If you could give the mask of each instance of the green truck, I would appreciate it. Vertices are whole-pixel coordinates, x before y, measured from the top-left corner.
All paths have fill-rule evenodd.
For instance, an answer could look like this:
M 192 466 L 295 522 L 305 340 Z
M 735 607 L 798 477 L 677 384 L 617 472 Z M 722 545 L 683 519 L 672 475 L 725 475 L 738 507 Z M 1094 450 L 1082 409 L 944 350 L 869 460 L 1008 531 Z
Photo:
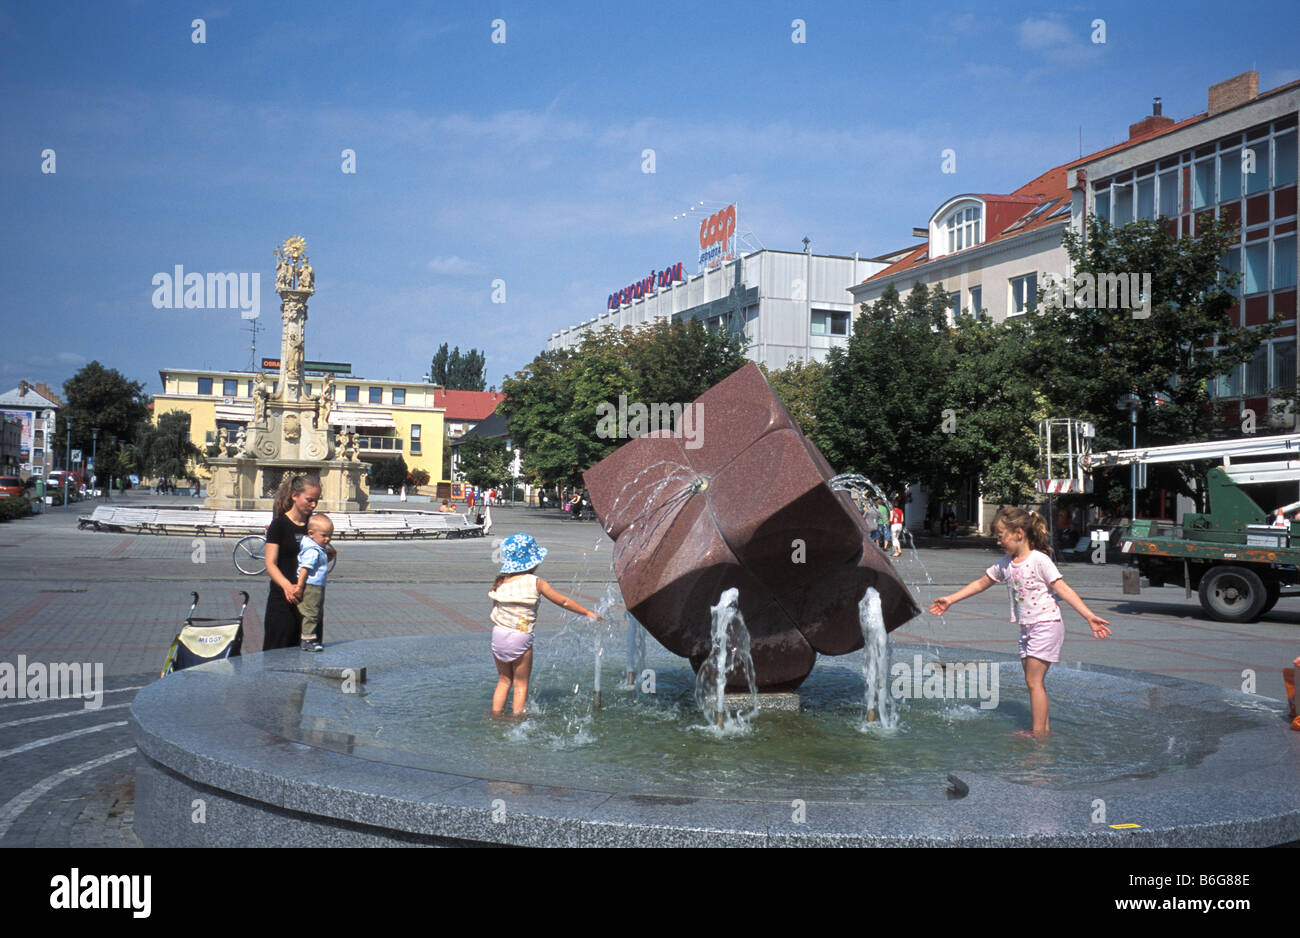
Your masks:
M 1291 518 L 1300 507 L 1300 499 L 1266 511 L 1241 487 L 1245 485 L 1300 481 L 1300 438 L 1300 434 L 1088 454 L 1082 461 L 1089 472 L 1101 467 L 1210 459 L 1222 463 L 1205 474 L 1207 512 L 1186 514 L 1179 526 L 1165 521 L 1136 519 L 1121 542 L 1121 551 L 1132 556 L 1139 571 L 1153 586 L 1182 585 L 1188 597 L 1195 589 L 1207 617 L 1224 622 L 1252 622 L 1274 607 L 1282 595 L 1300 595 L 1300 522 Z M 1278 455 L 1289 457 L 1279 461 L 1239 461 Z

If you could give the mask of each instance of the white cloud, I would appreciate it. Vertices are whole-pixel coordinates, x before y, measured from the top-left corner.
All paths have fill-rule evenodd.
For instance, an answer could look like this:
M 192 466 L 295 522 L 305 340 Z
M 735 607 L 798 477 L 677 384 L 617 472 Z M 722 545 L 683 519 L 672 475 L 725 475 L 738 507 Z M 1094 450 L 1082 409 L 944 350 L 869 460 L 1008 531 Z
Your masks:
M 428 267 L 430 271 L 435 273 L 454 276 L 476 274 L 481 273 L 484 268 L 479 264 L 469 261 L 453 254 L 447 257 L 435 257 L 429 262 Z
M 1038 19 L 1028 19 L 1018 26 L 1018 43 L 1023 48 L 1035 51 L 1052 52 L 1075 44 L 1079 36 L 1058 20 Z

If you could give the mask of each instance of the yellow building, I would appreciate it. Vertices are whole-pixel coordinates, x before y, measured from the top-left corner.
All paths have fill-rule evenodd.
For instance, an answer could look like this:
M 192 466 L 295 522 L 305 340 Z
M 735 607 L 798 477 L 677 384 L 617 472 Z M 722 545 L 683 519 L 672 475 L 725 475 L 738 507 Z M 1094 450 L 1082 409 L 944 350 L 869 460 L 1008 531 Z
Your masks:
M 348 374 L 334 374 L 335 401 L 329 418 L 332 427 L 355 428 L 362 460 L 375 463 L 401 455 L 410 471 L 424 469 L 434 484 L 442 477 L 445 408 L 435 405 L 436 386 L 427 383 L 361 379 Z M 153 397 L 153 422 L 167 412 L 182 411 L 190 415 L 190 440 L 201 448 L 217 441 L 219 429 L 225 428 L 232 443 L 240 429 L 253 421 L 253 372 L 182 369 L 160 369 L 163 391 Z M 310 362 L 306 362 L 304 377 L 308 394 L 319 394 L 326 375 L 312 372 Z M 266 372 L 267 388 L 273 393 L 278 387 L 278 372 Z M 202 477 L 208 476 L 201 468 L 195 473 Z

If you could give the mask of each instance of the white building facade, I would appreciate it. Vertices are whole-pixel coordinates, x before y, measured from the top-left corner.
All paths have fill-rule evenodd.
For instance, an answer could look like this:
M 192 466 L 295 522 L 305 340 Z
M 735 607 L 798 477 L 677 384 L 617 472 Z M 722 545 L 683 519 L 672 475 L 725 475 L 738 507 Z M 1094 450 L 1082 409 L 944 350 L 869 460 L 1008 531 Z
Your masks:
M 611 327 L 617 329 L 663 320 L 701 320 L 708 328 L 727 328 L 744 333 L 749 359 L 777 371 L 796 361 L 824 361 L 831 348 L 846 345 L 856 308 L 849 287 L 887 267 L 885 260 L 760 249 L 705 273 L 693 275 L 606 311 L 592 319 L 551 335 L 546 350 L 576 347 L 588 333 Z

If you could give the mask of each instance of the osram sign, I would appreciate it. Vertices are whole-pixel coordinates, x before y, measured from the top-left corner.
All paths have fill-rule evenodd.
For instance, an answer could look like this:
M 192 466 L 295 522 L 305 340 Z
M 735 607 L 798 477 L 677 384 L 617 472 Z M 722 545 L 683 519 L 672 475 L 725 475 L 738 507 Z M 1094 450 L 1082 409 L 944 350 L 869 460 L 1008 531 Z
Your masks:
M 674 265 L 659 271 L 653 271 L 645 278 L 609 295 L 608 300 L 608 309 L 617 309 L 621 306 L 634 300 L 654 293 L 656 289 L 668 286 L 677 281 L 685 279 L 682 261 Z
M 711 268 L 735 258 L 736 206 L 732 204 L 705 219 L 701 225 L 699 235 L 700 252 L 699 261 L 701 268 Z

